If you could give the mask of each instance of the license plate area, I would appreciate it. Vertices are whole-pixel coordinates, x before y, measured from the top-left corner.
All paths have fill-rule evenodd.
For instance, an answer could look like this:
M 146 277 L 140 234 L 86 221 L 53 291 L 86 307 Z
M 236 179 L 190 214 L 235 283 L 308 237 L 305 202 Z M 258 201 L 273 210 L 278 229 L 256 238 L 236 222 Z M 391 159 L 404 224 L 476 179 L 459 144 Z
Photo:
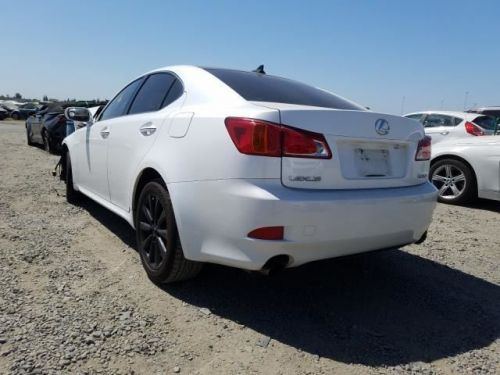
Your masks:
M 360 177 L 371 178 L 378 178 L 391 177 L 392 175 L 390 165 L 390 151 L 385 148 L 380 148 L 374 149 L 358 147 L 354 149 L 354 162 L 357 173 Z

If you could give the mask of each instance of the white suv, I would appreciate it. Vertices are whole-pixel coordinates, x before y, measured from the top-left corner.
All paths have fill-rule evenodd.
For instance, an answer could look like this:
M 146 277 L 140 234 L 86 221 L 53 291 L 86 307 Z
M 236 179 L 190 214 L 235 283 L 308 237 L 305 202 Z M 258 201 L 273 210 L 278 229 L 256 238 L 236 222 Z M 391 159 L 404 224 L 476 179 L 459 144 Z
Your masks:
M 67 184 L 67 199 L 73 203 L 82 193 L 125 219 L 136 229 L 138 249 L 147 274 L 156 283 L 177 281 L 194 276 L 205 261 L 253 270 L 266 270 L 278 267 L 292 267 L 316 260 L 381 249 L 398 247 L 423 240 L 431 220 L 437 197 L 436 188 L 428 181 L 430 142 L 420 123 L 400 117 L 370 112 L 356 104 L 320 89 L 290 80 L 255 72 L 182 66 L 174 66 L 156 70 L 136 78 L 117 94 L 94 120 L 85 108 L 68 108 L 65 113 L 69 120 L 89 122 L 64 140 L 64 172 Z

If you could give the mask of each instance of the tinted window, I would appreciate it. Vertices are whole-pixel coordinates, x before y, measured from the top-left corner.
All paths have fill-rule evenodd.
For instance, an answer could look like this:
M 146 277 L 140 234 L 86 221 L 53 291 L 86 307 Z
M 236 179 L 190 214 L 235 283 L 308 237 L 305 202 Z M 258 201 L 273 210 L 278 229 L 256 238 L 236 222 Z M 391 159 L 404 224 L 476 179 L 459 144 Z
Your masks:
M 176 79 L 169 91 L 162 104 L 162 108 L 169 105 L 177 99 L 183 94 L 184 90 L 182 84 L 179 80 Z
M 253 101 L 274 102 L 340 109 L 355 110 L 365 110 L 364 108 L 320 89 L 315 88 L 299 82 L 283 78 L 250 72 L 222 69 L 209 69 L 207 71 L 225 83 L 245 99 L 249 101 Z
M 415 114 L 411 115 L 405 116 L 407 118 L 419 121 L 421 121 L 422 118 L 422 114 Z
M 121 116 L 126 114 L 128 108 L 130 103 L 134 96 L 137 90 L 143 82 L 144 78 L 140 78 L 130 84 L 121 91 L 108 105 L 104 110 L 101 115 L 100 120 L 104 120 L 113 118 Z
M 135 98 L 129 111 L 129 114 L 148 112 L 159 110 L 175 80 L 175 77 L 167 73 L 157 73 L 159 74 L 154 74 L 148 77 L 146 81 L 140 89 Z
M 476 118 L 472 121 L 484 129 L 489 130 L 495 130 L 496 125 L 496 121 L 493 117 L 485 116 L 480 116 Z
M 454 124 L 455 126 L 461 123 L 463 120 L 462 118 L 455 117 L 453 118 Z
M 426 116 L 424 123 L 423 122 L 424 127 L 431 127 L 450 126 L 455 126 L 454 119 L 453 117 L 445 115 L 434 114 L 430 114 Z

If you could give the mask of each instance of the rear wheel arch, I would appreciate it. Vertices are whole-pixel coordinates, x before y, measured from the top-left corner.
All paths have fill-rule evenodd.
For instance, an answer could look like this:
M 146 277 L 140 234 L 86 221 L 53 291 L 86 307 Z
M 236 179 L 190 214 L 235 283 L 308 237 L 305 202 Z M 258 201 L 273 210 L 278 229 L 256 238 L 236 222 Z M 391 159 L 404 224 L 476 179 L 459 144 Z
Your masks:
M 165 188 L 168 191 L 166 184 L 163 178 L 159 172 L 153 168 L 148 167 L 142 170 L 135 182 L 133 191 L 132 200 L 132 214 L 135 218 L 135 213 L 140 194 L 144 186 L 149 182 L 155 180 L 161 180 Z

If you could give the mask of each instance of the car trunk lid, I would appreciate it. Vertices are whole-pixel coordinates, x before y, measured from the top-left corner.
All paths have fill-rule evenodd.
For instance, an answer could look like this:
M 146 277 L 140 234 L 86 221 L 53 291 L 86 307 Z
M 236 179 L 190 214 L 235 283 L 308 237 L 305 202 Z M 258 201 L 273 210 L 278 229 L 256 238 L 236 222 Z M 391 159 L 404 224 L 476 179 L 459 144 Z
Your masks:
M 331 159 L 322 159 L 291 157 L 283 157 L 281 178 L 283 185 L 293 188 L 316 189 L 348 189 L 401 187 L 422 183 L 428 167 L 428 162 L 415 162 L 415 156 L 419 140 L 424 137 L 423 127 L 417 122 L 401 117 L 366 111 L 339 110 L 277 103 L 254 103 L 279 110 L 281 124 L 308 131 L 323 134 L 332 152 Z

